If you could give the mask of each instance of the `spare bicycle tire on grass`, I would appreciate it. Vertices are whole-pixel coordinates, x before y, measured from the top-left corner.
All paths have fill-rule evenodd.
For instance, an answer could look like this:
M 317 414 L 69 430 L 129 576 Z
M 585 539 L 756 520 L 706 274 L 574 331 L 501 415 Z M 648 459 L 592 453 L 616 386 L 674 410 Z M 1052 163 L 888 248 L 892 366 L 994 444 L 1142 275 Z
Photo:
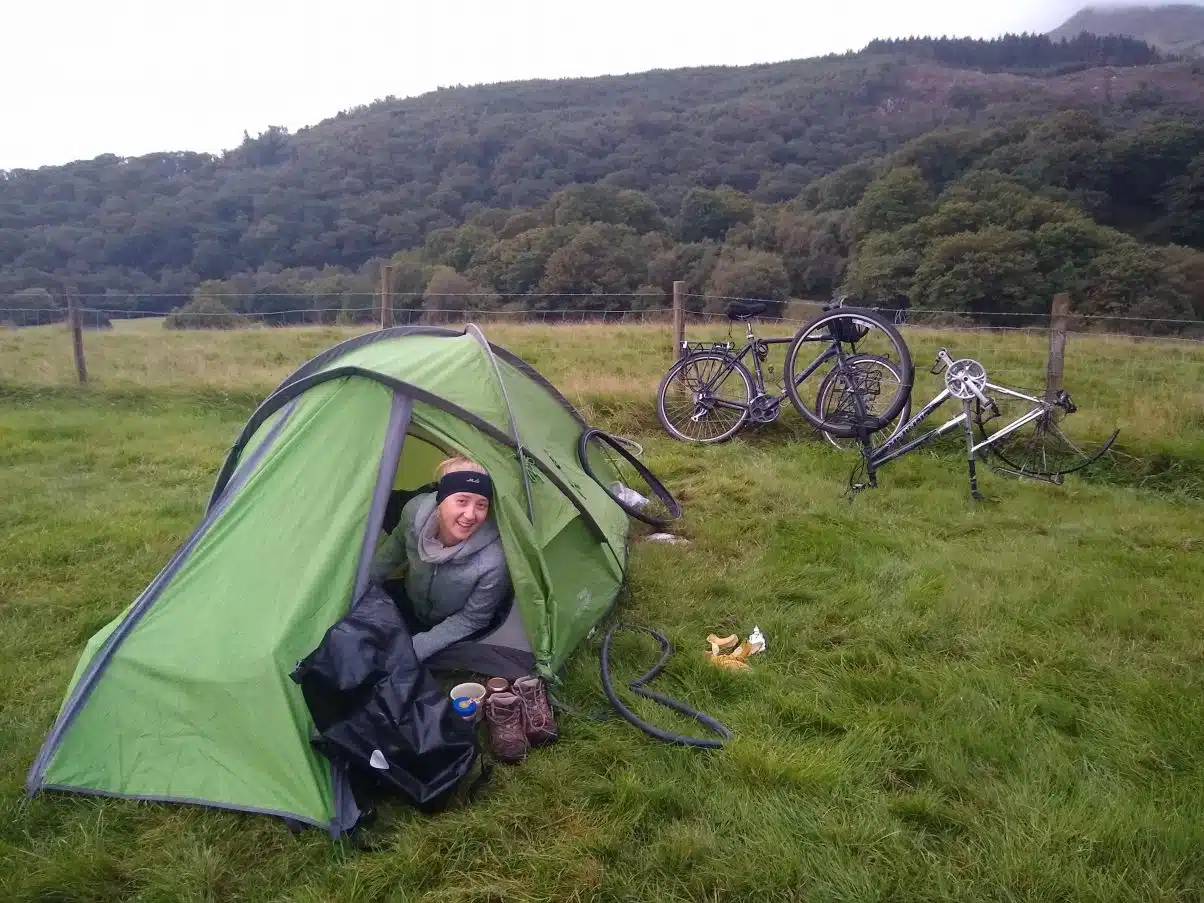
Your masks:
M 653 527 L 664 527 L 681 516 L 681 506 L 664 485 L 626 446 L 634 443 L 596 428 L 589 428 L 581 434 L 578 444 L 578 457 L 582 468 L 604 488 L 609 496 L 629 515 Z

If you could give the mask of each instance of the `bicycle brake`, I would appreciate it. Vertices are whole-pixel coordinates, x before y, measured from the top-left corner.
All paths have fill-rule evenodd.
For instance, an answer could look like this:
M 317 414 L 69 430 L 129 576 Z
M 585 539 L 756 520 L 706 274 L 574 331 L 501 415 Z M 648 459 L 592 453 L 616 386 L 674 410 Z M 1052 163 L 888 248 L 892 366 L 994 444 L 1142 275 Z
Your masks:
M 997 417 L 1001 416 L 1001 412 L 994 399 L 987 396 L 985 406 L 980 401 L 976 401 L 980 424 L 984 424 Z M 990 413 L 985 417 L 981 416 L 984 409 Z

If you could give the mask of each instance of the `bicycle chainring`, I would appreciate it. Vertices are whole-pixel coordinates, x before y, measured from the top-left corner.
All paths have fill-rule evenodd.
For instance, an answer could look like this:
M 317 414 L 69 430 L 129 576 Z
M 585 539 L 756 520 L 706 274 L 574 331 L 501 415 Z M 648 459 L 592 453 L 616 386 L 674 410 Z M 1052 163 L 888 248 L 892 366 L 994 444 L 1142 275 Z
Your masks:
M 781 406 L 781 401 L 778 397 L 766 394 L 761 394 L 754 398 L 749 406 L 749 413 L 752 420 L 760 424 L 767 424 L 776 420 L 780 414 Z
M 960 359 L 952 363 L 947 369 L 945 375 L 946 387 L 953 396 L 959 399 L 969 399 L 979 397 L 985 386 L 987 379 L 985 368 L 977 361 L 970 359 Z

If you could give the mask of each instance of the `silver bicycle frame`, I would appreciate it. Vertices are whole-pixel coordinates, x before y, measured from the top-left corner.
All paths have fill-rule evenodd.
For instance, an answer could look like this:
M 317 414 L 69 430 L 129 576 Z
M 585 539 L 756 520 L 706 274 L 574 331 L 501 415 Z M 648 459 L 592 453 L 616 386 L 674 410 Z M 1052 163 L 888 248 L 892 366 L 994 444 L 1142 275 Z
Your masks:
M 1032 403 L 1034 407 L 1027 413 L 981 442 L 975 442 L 971 428 L 970 399 L 963 399 L 963 411 L 940 426 L 918 437 L 898 448 L 894 448 L 905 435 L 953 396 L 952 392 L 946 387 L 918 413 L 912 417 L 900 432 L 870 455 L 869 464 L 874 469 L 905 454 L 960 425 L 965 427 L 967 438 L 967 450 L 970 458 L 976 457 L 978 452 L 1048 412 L 1051 407 L 1048 402 L 1000 385 L 986 382 L 982 388 Z

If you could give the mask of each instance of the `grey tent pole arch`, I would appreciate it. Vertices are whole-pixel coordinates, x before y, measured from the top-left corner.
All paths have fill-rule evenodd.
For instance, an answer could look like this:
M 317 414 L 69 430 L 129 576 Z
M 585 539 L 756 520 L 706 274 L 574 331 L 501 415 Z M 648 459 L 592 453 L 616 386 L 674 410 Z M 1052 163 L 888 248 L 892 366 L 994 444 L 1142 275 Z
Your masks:
M 505 403 L 510 424 L 511 436 L 515 443 L 517 456 L 520 466 L 527 504 L 528 515 L 530 522 L 534 525 L 534 504 L 527 470 L 525 452 L 501 371 L 489 342 L 475 324 L 470 323 L 465 326 L 465 332 L 472 335 L 480 344 L 485 351 L 498 379 L 504 403 Z

